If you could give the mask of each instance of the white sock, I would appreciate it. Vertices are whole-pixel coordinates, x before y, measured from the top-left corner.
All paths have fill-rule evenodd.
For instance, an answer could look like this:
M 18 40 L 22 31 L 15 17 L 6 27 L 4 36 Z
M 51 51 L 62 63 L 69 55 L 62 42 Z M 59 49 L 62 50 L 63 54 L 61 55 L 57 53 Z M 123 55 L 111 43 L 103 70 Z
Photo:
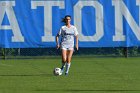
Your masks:
M 66 73 L 68 73 L 70 68 L 71 63 L 67 63 L 66 66 Z

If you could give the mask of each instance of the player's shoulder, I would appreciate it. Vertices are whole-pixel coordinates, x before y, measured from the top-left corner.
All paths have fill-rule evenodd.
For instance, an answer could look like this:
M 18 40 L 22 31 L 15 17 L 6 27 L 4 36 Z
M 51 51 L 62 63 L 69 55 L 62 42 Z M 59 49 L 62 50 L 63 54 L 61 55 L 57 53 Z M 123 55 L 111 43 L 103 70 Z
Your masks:
M 73 25 L 71 25 L 71 27 L 76 27 Z
M 65 24 L 64 26 L 61 26 L 61 30 L 62 29 L 66 28 Z
M 76 26 L 72 25 L 72 29 L 75 31 L 77 31 L 77 30 Z
M 75 29 L 76 27 L 73 25 L 70 26 Z
M 61 25 L 61 29 L 65 29 L 66 27 L 66 25 L 62 26 Z M 74 25 L 70 25 L 72 26 L 70 27 L 75 29 L 76 27 Z

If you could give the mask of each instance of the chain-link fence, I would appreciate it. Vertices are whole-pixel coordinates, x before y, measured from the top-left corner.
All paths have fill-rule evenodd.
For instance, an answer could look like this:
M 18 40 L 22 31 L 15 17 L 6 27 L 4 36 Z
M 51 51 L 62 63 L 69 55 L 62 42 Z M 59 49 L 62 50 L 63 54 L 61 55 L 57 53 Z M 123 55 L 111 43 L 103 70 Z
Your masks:
M 49 56 L 60 56 L 61 54 L 61 50 L 54 48 L 1 48 L 0 51 L 0 59 L 17 59 L 21 58 L 25 59 L 30 58 L 45 58 Z M 128 48 L 120 47 L 113 47 L 111 48 L 79 48 L 79 51 L 75 51 L 74 54 L 74 55 L 79 56 L 86 56 L 103 57 L 136 57 L 140 56 L 140 47 L 132 47 Z

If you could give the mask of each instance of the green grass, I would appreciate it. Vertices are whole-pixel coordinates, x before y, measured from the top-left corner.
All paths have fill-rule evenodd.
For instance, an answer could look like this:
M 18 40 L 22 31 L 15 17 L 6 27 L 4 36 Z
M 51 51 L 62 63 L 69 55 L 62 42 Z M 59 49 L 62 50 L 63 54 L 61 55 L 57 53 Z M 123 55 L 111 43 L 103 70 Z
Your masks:
M 85 57 L 81 56 L 83 57 L 73 57 L 73 58 L 69 74 L 69 76 L 61 75 L 63 76 L 54 76 L 53 73 L 53 69 L 56 67 L 60 67 L 61 65 L 61 57 L 52 57 L 45 59 L 32 59 L 10 60 L 0 60 L 0 93 L 140 93 L 140 58 L 101 58 Z

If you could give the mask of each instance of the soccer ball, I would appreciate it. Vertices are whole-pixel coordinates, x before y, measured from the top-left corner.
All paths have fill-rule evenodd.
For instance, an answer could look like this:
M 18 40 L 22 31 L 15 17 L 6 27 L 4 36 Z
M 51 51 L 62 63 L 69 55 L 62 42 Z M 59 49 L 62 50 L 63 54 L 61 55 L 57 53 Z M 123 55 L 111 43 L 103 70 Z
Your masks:
M 53 72 L 55 76 L 57 76 L 62 75 L 61 70 L 61 69 L 57 67 L 53 69 L 55 70 Z

